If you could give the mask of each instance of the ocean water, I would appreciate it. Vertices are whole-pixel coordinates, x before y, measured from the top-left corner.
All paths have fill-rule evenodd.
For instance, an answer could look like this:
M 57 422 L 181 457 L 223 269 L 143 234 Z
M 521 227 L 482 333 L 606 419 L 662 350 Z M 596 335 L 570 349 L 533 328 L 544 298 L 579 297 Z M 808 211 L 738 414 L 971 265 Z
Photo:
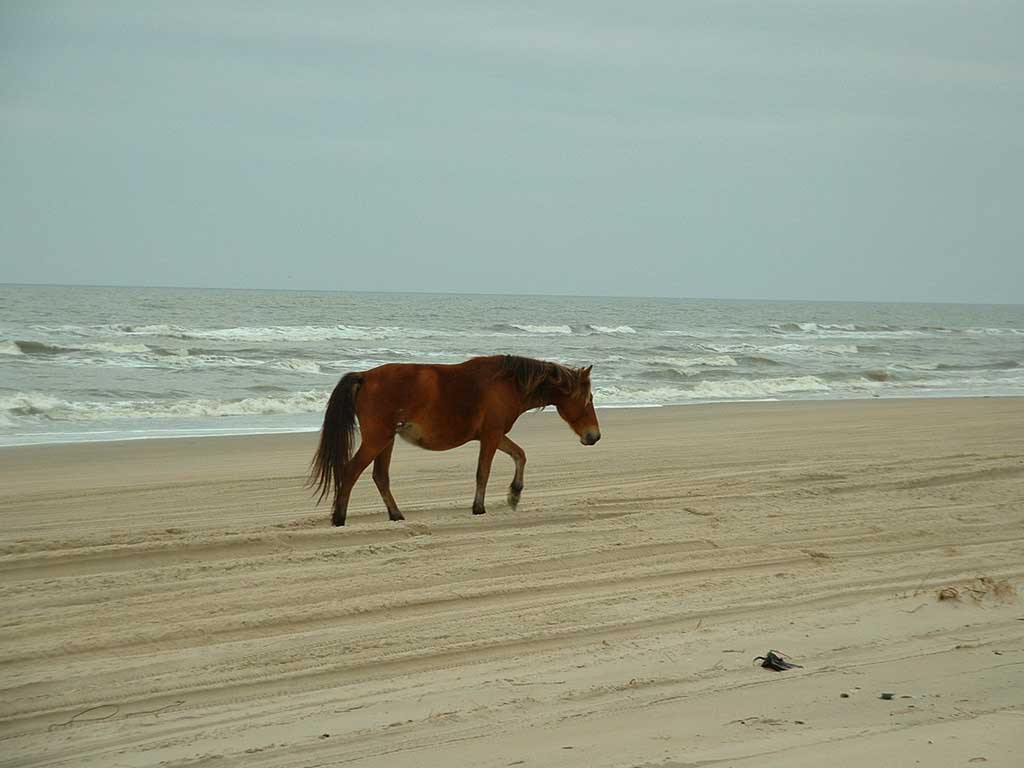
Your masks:
M 593 367 L 597 406 L 649 406 L 740 400 L 992 395 L 1024 395 L 1024 306 L 783 302 L 609 298 L 72 287 L 0 286 L 0 445 L 79 440 L 305 430 L 318 428 L 328 395 L 341 374 L 390 362 L 457 362 L 474 355 L 510 353 Z

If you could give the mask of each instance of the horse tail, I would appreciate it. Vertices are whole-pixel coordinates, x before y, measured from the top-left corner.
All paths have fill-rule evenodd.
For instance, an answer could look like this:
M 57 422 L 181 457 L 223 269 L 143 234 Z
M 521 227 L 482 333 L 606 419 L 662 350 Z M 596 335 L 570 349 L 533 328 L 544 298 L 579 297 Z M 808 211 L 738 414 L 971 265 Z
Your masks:
M 363 380 L 363 373 L 349 373 L 343 376 L 331 394 L 326 410 L 319 445 L 312 461 L 307 487 L 314 487 L 314 493 L 319 493 L 317 503 L 321 503 L 333 487 L 336 497 L 341 484 L 342 473 L 351 456 L 354 435 L 356 428 L 356 397 Z

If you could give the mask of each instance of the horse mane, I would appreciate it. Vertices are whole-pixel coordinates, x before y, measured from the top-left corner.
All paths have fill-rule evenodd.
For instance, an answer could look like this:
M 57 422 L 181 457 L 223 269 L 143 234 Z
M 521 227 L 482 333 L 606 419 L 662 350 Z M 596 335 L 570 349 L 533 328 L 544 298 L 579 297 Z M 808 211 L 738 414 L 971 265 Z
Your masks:
M 535 396 L 542 387 L 550 387 L 567 396 L 582 395 L 584 386 L 583 378 L 580 371 L 560 364 L 531 358 L 509 355 L 504 355 L 501 360 L 498 375 L 512 378 L 527 400 Z

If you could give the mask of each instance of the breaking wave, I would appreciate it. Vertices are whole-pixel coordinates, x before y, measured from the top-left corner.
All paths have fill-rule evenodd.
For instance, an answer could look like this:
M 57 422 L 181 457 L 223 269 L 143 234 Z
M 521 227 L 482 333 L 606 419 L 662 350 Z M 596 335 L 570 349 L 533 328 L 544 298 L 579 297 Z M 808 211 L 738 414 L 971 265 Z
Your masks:
M 884 338 L 904 336 L 929 336 L 938 333 L 950 333 L 949 329 L 927 328 L 904 328 L 890 325 L 858 324 L 834 324 L 810 322 L 788 322 L 768 326 L 768 331 L 773 334 L 785 336 L 815 336 L 825 338 L 833 337 L 852 336 L 863 338 Z
M 263 343 L 284 342 L 307 343 L 338 340 L 359 341 L 401 338 L 423 338 L 435 335 L 447 335 L 446 331 L 393 326 L 359 326 L 342 324 L 326 326 L 299 325 L 245 326 L 222 328 L 193 328 L 170 324 L 135 325 L 131 324 L 110 324 L 94 326 L 38 326 L 40 331 L 83 337 L 103 335 L 225 342 Z
M 34 356 L 55 356 L 82 353 L 90 353 L 116 355 L 139 354 L 146 354 L 154 351 L 150 346 L 139 343 L 127 343 L 93 342 L 74 345 L 64 345 L 32 340 L 5 340 L 0 342 L 0 354 Z
M 768 325 L 769 332 L 777 334 L 833 335 L 837 334 L 873 336 L 877 337 L 894 336 L 925 336 L 965 334 L 994 336 L 1013 335 L 1024 335 L 1024 329 L 1008 327 L 974 327 L 960 328 L 930 325 L 908 327 L 885 324 L 837 323 L 798 322 L 788 322 Z
M 939 363 L 934 366 L 934 370 L 947 371 L 963 371 L 1004 370 L 1012 370 L 1022 367 L 1020 362 L 1010 360 L 1005 360 L 974 364 L 955 364 Z
M 791 395 L 795 393 L 818 394 L 828 393 L 832 388 L 816 376 L 800 376 L 763 379 L 752 379 L 706 380 L 678 386 L 634 387 L 622 385 L 598 386 L 595 391 L 595 399 L 605 406 L 624 405 L 654 405 L 706 401 L 733 400 L 767 400 L 779 395 Z
M 11 395 L 0 396 L 0 417 L 10 422 L 12 417 L 49 421 L 87 422 L 115 419 L 147 419 L 300 414 L 321 411 L 325 405 L 330 392 L 310 390 L 288 394 L 230 399 L 203 398 L 172 400 L 142 399 L 107 401 L 73 401 L 38 392 L 18 392 Z
M 591 330 L 597 333 L 604 334 L 635 334 L 638 332 L 635 329 L 628 325 L 621 325 L 612 327 L 608 326 L 594 325 L 593 324 L 586 326 Z
M 703 381 L 694 386 L 692 392 L 701 398 L 728 399 L 742 398 L 757 399 L 768 398 L 780 394 L 803 393 L 822 393 L 830 391 L 830 387 L 817 376 L 801 376 L 766 379 L 736 379 L 725 381 Z
M 1024 329 L 1014 328 L 967 328 L 964 332 L 968 334 L 977 335 L 999 336 L 1004 335 L 1024 335 Z
M 715 355 L 713 356 L 702 356 L 690 358 L 660 357 L 653 358 L 651 362 L 684 368 L 705 367 L 735 367 L 739 364 L 736 359 L 728 355 Z
M 526 333 L 535 334 L 542 334 L 546 335 L 557 334 L 567 335 L 572 333 L 572 328 L 568 325 L 540 325 L 518 324 L 513 323 L 508 326 Z
M 742 343 L 735 344 L 708 343 L 701 346 L 711 351 L 735 354 L 735 353 L 761 355 L 829 356 L 857 354 L 865 350 L 865 345 L 851 344 L 792 343 L 774 344 L 764 344 Z

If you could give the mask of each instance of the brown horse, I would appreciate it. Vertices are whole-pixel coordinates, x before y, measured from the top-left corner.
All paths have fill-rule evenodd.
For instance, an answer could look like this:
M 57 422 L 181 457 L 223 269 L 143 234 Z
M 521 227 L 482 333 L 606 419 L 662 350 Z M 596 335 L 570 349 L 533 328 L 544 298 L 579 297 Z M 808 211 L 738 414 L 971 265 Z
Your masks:
M 590 382 L 591 367 L 575 369 L 544 361 L 514 356 L 477 357 L 456 365 L 388 364 L 363 372 L 346 374 L 336 386 L 328 402 L 319 447 L 313 459 L 309 484 L 316 487 L 321 501 L 334 489 L 332 524 L 344 526 L 350 493 L 361 472 L 373 461 L 373 477 L 392 521 L 404 520 L 390 491 L 389 468 L 396 435 L 427 450 L 450 450 L 473 440 L 480 441 L 473 514 L 485 514 L 484 497 L 495 450 L 506 452 L 515 461 L 515 474 L 509 490 L 508 503 L 515 509 L 523 490 L 524 450 L 506 436 L 523 412 L 552 404 L 585 445 L 594 445 L 600 438 L 600 429 L 593 405 Z M 362 442 L 355 454 L 351 454 L 357 419 Z

